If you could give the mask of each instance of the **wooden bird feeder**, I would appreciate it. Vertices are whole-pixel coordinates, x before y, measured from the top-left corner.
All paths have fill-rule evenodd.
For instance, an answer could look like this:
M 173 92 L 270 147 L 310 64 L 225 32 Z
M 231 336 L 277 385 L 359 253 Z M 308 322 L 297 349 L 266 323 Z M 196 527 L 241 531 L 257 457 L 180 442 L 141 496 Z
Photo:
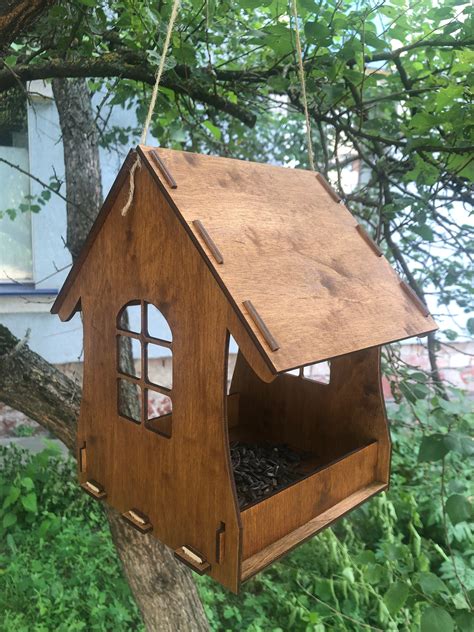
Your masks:
M 118 509 L 133 528 L 153 535 L 173 549 L 177 557 L 199 573 L 206 573 L 235 592 L 243 582 L 389 485 L 390 440 L 381 387 L 380 348 L 383 344 L 434 331 L 436 327 L 426 308 L 397 275 L 377 247 L 320 175 L 307 171 L 141 146 L 126 159 L 88 238 L 51 311 L 66 321 L 81 309 L 84 329 L 84 386 L 78 433 L 79 481 L 86 492 Z M 239 502 L 229 447 L 236 441 L 248 446 L 285 446 L 300 457 L 291 482 L 272 489 L 254 502 Z M 153 344 L 164 349 L 172 362 L 172 380 L 167 383 L 151 377 L 146 362 Z M 139 367 L 124 367 L 119 348 L 129 338 L 142 357 Z M 240 347 L 229 392 L 226 387 L 228 344 L 231 335 Z M 151 308 L 160 310 L 170 328 L 167 336 L 152 333 L 148 315 Z M 308 367 L 330 360 L 329 384 L 308 379 Z M 140 165 L 136 172 L 133 204 L 125 218 L 121 213 L 128 197 L 130 168 L 138 154 Z M 139 326 L 131 327 L 122 316 L 129 305 L 140 312 Z M 169 404 L 150 416 L 150 399 L 159 394 Z

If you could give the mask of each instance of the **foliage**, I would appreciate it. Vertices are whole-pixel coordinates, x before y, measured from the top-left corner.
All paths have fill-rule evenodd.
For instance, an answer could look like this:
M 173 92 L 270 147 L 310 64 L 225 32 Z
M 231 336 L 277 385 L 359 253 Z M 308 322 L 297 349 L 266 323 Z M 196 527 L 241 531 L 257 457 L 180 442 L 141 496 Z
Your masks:
M 456 303 L 467 313 L 472 307 L 472 228 L 468 223 L 474 177 L 471 89 L 473 55 L 472 4 L 453 0 L 391 0 L 384 2 L 343 3 L 336 0 L 298 0 L 299 28 L 303 40 L 309 111 L 313 127 L 313 143 L 318 169 L 329 175 L 351 208 L 366 225 L 421 298 L 432 293 L 444 308 Z M 294 46 L 294 27 L 286 3 L 279 0 L 183 0 L 153 122 L 153 132 L 162 145 L 249 159 L 307 166 L 301 95 Z M 138 129 L 109 128 L 109 109 L 118 105 L 136 111 L 140 123 L 144 120 L 172 2 L 121 0 L 74 0 L 55 4 L 29 33 L 15 41 L 6 52 L 4 69 L 0 69 L 0 91 L 11 89 L 22 79 L 76 76 L 91 77 L 91 89 L 102 93 L 96 116 L 104 145 L 136 140 Z M 355 189 L 344 190 L 343 166 L 359 170 L 359 181 Z M 430 337 L 433 378 L 439 381 L 434 360 L 434 337 Z
M 0 627 L 1 631 L 30 632 L 97 630 L 142 630 L 140 616 L 122 572 L 101 508 L 91 499 L 80 492 L 76 482 L 75 464 L 70 460 L 65 462 L 54 445 L 35 455 L 13 447 L 0 449 Z
M 372 500 L 331 529 L 325 531 L 243 586 L 241 596 L 234 596 L 208 578 L 199 578 L 199 589 L 213 630 L 256 632 L 291 630 L 296 632 L 355 631 L 365 629 L 433 632 L 472 631 L 474 620 L 467 601 L 474 598 L 474 547 L 472 498 L 472 442 L 469 438 L 474 422 L 469 405 L 459 394 L 449 402 L 437 397 L 393 407 L 393 473 L 390 491 Z M 72 462 L 63 462 L 50 448 L 34 457 L 15 448 L 0 451 L 0 602 L 1 630 L 132 630 L 141 629 L 138 614 L 125 582 L 100 507 L 80 491 Z

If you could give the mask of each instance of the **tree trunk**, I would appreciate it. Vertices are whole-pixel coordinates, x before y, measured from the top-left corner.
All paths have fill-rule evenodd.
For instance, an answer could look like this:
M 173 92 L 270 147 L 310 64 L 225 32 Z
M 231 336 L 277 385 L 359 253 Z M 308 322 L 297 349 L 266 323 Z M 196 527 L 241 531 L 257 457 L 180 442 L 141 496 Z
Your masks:
M 98 144 L 98 134 L 91 103 L 90 95 L 85 79 L 53 79 L 52 85 L 59 116 L 64 153 L 65 174 L 67 193 L 67 235 L 66 244 L 74 260 L 77 258 L 102 203 L 102 193 Z
M 107 508 L 113 538 L 124 567 L 125 573 L 148 630 L 170 632 L 208 630 L 208 624 L 190 570 L 178 563 L 167 548 L 152 537 L 139 534 L 127 526 L 115 510 Z M 73 451 L 75 445 L 77 417 L 81 392 L 79 386 L 29 348 L 26 340 L 18 341 L 5 326 L 0 325 L 0 400 L 27 415 L 50 430 Z M 86 80 L 54 80 L 53 86 L 63 137 L 68 204 L 67 209 L 67 243 L 75 259 L 99 209 L 101 201 L 101 182 L 96 129 Z

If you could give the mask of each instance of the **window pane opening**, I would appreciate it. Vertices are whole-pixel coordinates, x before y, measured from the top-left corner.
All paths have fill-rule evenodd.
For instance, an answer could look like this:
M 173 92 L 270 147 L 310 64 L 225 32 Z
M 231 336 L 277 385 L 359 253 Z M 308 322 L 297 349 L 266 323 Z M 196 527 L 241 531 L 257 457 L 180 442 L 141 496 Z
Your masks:
M 171 349 L 156 344 L 148 343 L 147 346 L 146 365 L 147 381 L 151 384 L 167 389 L 172 389 L 172 377 L 173 370 Z
M 117 326 L 120 329 L 134 333 L 141 334 L 141 317 L 142 311 L 140 301 L 134 301 L 129 303 L 123 308 L 119 314 Z
M 231 390 L 231 385 L 236 363 L 237 356 L 239 348 L 237 343 L 233 337 L 233 336 L 229 334 L 229 340 L 227 352 L 227 370 L 226 391 L 228 395 Z
M 126 336 L 117 335 L 118 368 L 119 372 L 123 374 L 138 378 L 141 378 L 141 346 L 140 341 Z
M 119 378 L 118 381 L 118 410 L 120 415 L 125 418 L 136 423 L 141 423 L 142 413 L 141 390 L 139 385 L 128 380 Z
M 330 361 L 324 361 L 311 365 L 303 367 L 303 378 L 322 384 L 330 384 Z
M 172 333 L 167 321 L 161 312 L 152 304 L 146 303 L 147 332 L 148 336 L 168 342 L 172 342 Z
M 146 428 L 170 439 L 172 432 L 172 401 L 170 397 L 147 388 L 146 393 L 147 416 L 145 424 Z

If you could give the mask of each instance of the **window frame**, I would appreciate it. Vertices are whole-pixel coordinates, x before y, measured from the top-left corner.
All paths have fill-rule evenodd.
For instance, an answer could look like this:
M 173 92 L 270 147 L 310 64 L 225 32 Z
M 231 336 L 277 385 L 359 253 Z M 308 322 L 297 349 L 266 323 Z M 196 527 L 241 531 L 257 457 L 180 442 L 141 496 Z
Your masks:
M 117 313 L 115 335 L 116 342 L 117 404 L 117 412 L 120 417 L 139 425 L 144 425 L 146 429 L 167 438 L 171 438 L 171 424 L 167 418 L 172 417 L 172 412 L 161 415 L 148 420 L 148 391 L 156 392 L 169 398 L 172 409 L 173 403 L 172 392 L 174 388 L 168 388 L 152 382 L 148 378 L 148 344 L 158 345 L 171 351 L 171 369 L 173 373 L 173 334 L 170 341 L 150 336 L 148 332 L 148 306 L 155 307 L 167 322 L 161 311 L 155 304 L 144 300 L 133 300 L 126 303 Z M 140 377 L 130 375 L 120 370 L 120 336 L 135 340 L 139 343 L 141 351 Z M 132 419 L 120 411 L 120 380 L 139 386 L 141 407 L 140 414 L 140 421 Z M 136 332 L 125 329 L 121 326 L 121 317 L 128 307 L 140 305 L 140 331 Z M 157 420 L 167 420 L 162 424 L 164 429 L 160 431 Z

